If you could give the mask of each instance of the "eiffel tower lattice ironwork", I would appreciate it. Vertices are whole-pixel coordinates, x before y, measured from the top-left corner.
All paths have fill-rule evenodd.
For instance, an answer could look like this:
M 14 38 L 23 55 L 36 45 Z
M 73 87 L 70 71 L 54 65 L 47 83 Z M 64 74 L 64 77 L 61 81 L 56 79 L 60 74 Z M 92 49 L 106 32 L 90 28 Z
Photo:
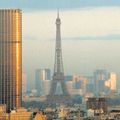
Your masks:
M 59 15 L 59 10 L 58 12 L 56 22 L 56 43 L 55 54 L 55 58 L 54 71 L 53 78 L 49 94 L 47 98 L 47 101 L 50 103 L 71 103 L 71 98 L 68 92 L 65 81 L 64 74 L 63 63 L 62 58 L 62 54 L 61 39 L 61 29 L 60 31 L 61 21 Z M 60 94 L 56 93 L 57 89 L 59 83 L 62 93 Z

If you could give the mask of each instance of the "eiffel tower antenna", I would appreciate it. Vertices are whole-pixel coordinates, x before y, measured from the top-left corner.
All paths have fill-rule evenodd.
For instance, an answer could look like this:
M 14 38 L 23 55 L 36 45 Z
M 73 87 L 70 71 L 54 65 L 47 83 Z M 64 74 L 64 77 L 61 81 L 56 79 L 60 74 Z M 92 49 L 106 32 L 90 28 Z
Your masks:
M 57 18 L 59 18 L 59 8 L 57 11 Z

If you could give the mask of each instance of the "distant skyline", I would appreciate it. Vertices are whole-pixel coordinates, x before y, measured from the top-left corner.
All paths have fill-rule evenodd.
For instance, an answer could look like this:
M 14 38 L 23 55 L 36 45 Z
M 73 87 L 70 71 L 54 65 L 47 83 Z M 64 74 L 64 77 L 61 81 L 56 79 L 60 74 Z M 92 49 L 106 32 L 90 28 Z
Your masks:
M 60 10 L 60 17 L 62 22 L 61 26 L 62 34 L 63 58 L 64 64 L 65 74 L 91 74 L 95 68 L 105 68 L 111 71 L 117 72 L 120 78 L 120 53 L 119 55 L 120 47 L 120 0 L 9 0 L 5 1 L 1 1 L 0 6 L 2 8 L 18 8 L 22 9 L 23 13 L 23 71 L 27 72 L 29 76 L 28 79 L 32 82 L 34 82 L 34 74 L 35 69 L 40 68 L 48 68 L 53 69 L 54 61 L 55 40 L 56 34 L 55 21 L 58 7 Z

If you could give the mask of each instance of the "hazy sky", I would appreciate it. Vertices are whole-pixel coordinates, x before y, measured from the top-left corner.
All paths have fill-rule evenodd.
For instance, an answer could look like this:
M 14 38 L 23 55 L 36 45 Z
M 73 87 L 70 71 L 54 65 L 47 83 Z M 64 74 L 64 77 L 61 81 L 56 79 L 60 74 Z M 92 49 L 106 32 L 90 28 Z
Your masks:
M 60 17 L 62 22 L 61 26 L 62 40 L 64 68 L 66 74 L 86 74 L 84 75 L 91 74 L 91 76 L 94 69 L 99 68 L 105 68 L 110 71 L 117 72 L 118 75 L 120 75 L 120 52 L 119 54 L 120 48 L 120 0 L 2 0 L 0 3 L 0 8 L 19 8 L 23 10 L 23 71 L 27 73 L 30 81 L 34 82 L 34 72 L 36 68 L 49 68 L 53 69 L 54 60 L 55 38 L 55 34 L 56 29 L 55 22 L 57 10 L 59 7 L 60 11 Z
M 43 9 L 56 9 L 57 7 L 62 8 L 66 8 L 64 9 L 68 8 L 73 9 L 71 8 L 75 9 L 73 8 L 88 7 L 96 7 L 101 6 L 99 7 L 104 6 L 118 6 L 120 5 L 120 1 L 118 0 L 1 0 L 0 5 L 2 7 L 18 7 L 26 9 L 36 9 L 36 10 L 40 9 L 38 10 Z

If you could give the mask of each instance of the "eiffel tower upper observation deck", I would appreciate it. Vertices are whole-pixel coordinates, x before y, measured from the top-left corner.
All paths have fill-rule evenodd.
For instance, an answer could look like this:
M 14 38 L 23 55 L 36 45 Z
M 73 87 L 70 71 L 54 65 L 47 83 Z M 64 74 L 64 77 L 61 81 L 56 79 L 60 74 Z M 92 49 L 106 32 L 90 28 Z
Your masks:
M 62 54 L 61 39 L 61 29 L 60 31 L 61 21 L 59 15 L 59 10 L 58 12 L 56 22 L 56 39 L 55 54 L 55 58 L 54 71 L 53 78 L 49 94 L 47 97 L 47 102 L 55 104 L 53 103 L 71 103 L 71 98 L 68 92 L 65 81 L 64 76 L 64 71 L 63 67 Z

